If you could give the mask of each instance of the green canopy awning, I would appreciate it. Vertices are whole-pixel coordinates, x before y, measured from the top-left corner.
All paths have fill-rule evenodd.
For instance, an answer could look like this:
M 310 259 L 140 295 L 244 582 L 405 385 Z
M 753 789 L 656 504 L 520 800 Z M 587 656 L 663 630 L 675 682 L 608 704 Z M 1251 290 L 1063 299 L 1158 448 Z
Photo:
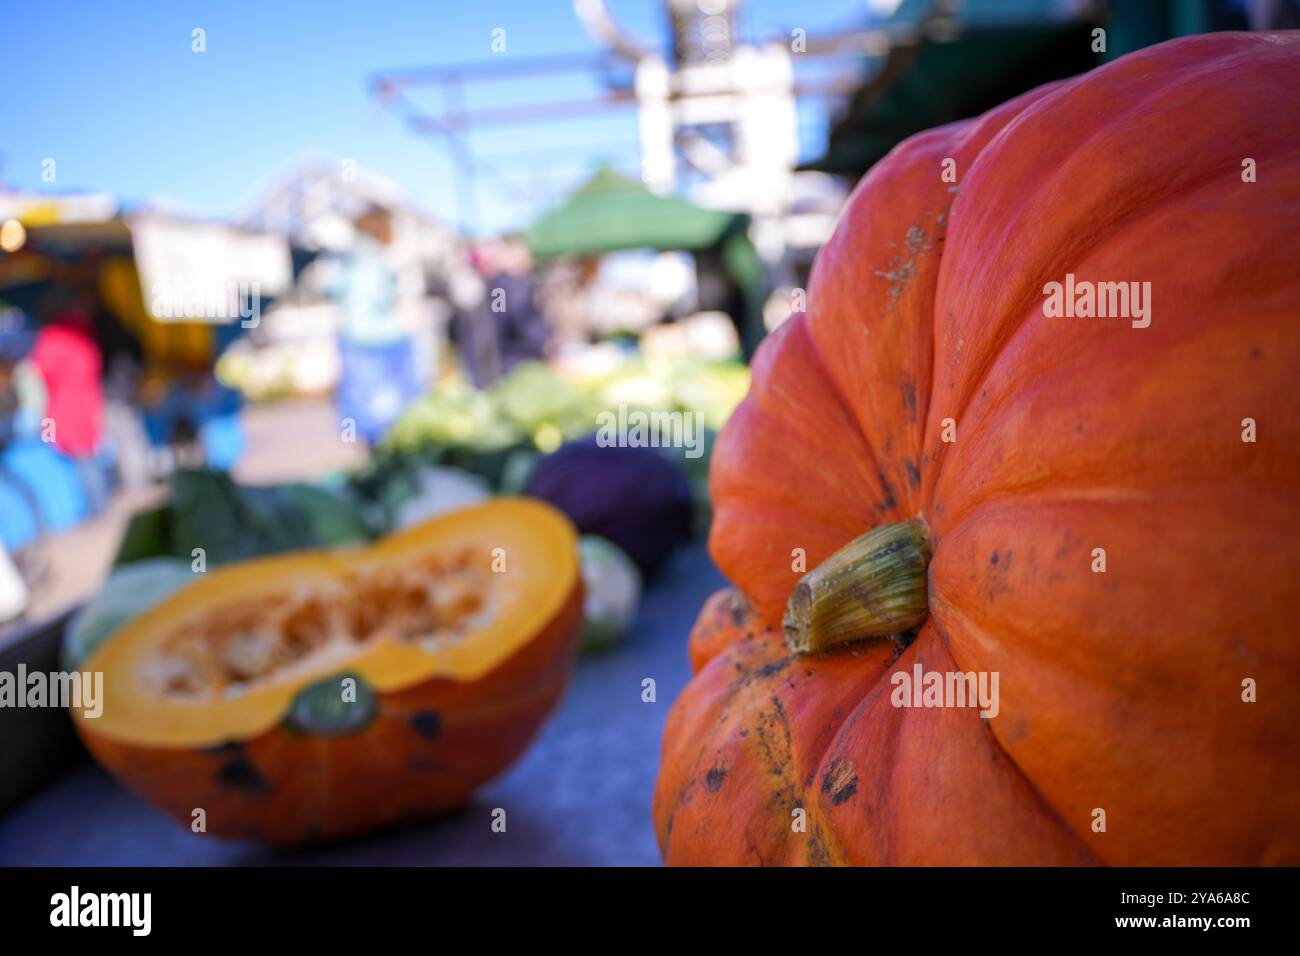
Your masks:
M 766 292 L 764 266 L 748 236 L 748 215 L 704 208 L 675 197 L 657 195 L 647 188 L 609 168 L 601 168 L 563 204 L 543 216 L 528 229 L 524 237 L 536 258 L 601 254 L 625 250 L 650 249 L 662 251 L 717 252 L 723 269 L 742 293 L 742 314 L 734 316 L 746 358 L 751 355 L 763 337 L 762 304 Z
M 745 217 L 739 214 L 702 208 L 678 198 L 657 195 L 640 184 L 608 168 L 600 170 L 562 205 L 546 214 L 529 228 L 525 237 L 534 255 L 542 258 L 569 255 L 583 255 L 635 249 L 680 250 L 693 251 L 714 247 L 734 230 L 745 225 Z

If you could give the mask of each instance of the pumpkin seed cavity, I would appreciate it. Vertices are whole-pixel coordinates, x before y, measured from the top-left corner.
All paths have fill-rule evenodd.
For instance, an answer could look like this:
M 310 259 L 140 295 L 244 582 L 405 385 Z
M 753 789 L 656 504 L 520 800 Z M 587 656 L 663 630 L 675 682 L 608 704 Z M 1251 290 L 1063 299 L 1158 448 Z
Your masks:
M 315 582 L 277 592 L 262 593 L 248 601 L 233 600 L 201 611 L 176 629 L 143 664 L 145 681 L 161 697 L 196 699 L 233 695 L 336 658 L 341 664 L 355 654 L 357 646 L 383 639 L 416 644 L 431 652 L 465 640 L 491 623 L 501 602 L 500 582 L 504 576 L 492 574 L 476 552 L 428 556 L 400 569 L 391 565 L 351 570 L 330 584 Z

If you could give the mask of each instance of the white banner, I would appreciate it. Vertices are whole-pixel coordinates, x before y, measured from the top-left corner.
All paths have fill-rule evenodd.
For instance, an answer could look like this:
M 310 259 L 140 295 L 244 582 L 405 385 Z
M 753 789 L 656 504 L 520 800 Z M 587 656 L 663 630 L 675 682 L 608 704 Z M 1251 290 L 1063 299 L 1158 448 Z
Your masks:
M 283 295 L 292 286 L 292 266 L 289 246 L 283 236 L 240 230 L 223 224 L 194 222 L 150 215 L 134 217 L 130 222 L 135 257 L 146 307 L 159 321 L 208 321 L 219 324 L 254 319 L 260 307 L 259 297 Z

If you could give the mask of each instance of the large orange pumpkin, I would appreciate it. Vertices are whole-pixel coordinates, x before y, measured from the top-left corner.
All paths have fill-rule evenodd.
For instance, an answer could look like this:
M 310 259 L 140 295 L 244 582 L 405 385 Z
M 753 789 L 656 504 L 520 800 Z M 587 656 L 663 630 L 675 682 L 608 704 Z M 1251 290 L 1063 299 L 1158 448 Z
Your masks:
M 190 827 L 201 821 L 206 832 L 282 844 L 329 840 L 426 817 L 459 805 L 521 753 L 556 703 L 573 668 L 581 626 L 582 594 L 575 530 L 563 515 L 541 502 L 501 499 L 445 515 L 360 550 L 301 553 L 255 560 L 213 571 L 114 632 L 81 666 L 104 675 L 102 713 L 74 708 L 74 726 L 95 758 L 127 787 Z
M 1135 53 L 1079 78 L 1029 93 L 978 119 L 925 132 L 900 145 L 860 183 L 813 272 L 806 313 L 787 321 L 758 352 L 751 391 L 718 440 L 711 476 L 713 557 L 767 626 L 718 617 L 717 597 L 691 644 L 698 672 L 669 717 L 653 814 L 667 863 L 1034 864 L 1300 864 L 1300 422 L 1295 393 L 1300 373 L 1300 34 L 1215 34 L 1179 40 Z M 877 616 L 876 592 L 845 559 L 865 531 L 894 536 L 914 526 L 921 571 L 908 580 L 920 611 L 893 640 L 834 622 Z M 1052 283 L 1150 282 L 1148 317 L 1094 318 L 1045 314 Z M 961 706 L 897 706 L 898 680 L 919 672 L 1000 675 L 997 716 Z M 843 617 L 825 616 L 811 654 L 790 650 L 809 648 L 810 611 L 795 599 L 804 556 L 815 585 L 837 593 Z

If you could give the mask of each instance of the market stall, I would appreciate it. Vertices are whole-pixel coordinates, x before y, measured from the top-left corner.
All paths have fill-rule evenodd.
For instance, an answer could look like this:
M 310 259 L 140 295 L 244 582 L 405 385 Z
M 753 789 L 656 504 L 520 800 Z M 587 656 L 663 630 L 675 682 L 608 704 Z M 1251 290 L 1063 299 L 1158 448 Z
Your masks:
M 659 195 L 607 167 L 598 171 L 565 202 L 542 217 L 526 231 L 526 239 L 534 255 L 542 259 L 571 256 L 591 256 L 631 249 L 685 250 L 695 254 L 698 262 L 723 274 L 735 293 L 735 300 L 718 303 L 727 306 L 746 355 L 751 356 L 763 334 L 761 310 L 766 291 L 764 268 L 748 236 L 749 217 L 745 215 L 701 207 L 676 197 Z

